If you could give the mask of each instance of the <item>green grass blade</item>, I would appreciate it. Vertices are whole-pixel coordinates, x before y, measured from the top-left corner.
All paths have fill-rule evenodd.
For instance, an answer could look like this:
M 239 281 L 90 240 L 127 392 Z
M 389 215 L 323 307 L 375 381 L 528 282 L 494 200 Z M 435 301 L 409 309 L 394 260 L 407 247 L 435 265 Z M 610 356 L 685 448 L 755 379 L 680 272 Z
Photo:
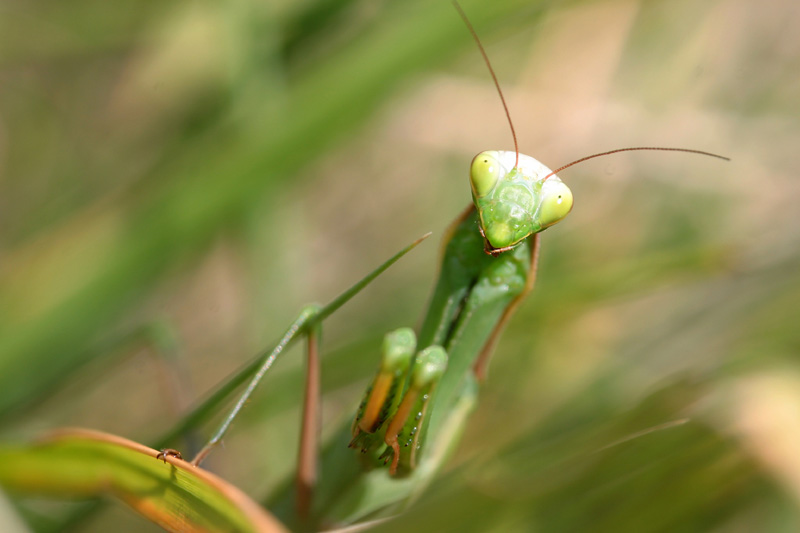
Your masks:
M 0 484 L 11 492 L 71 498 L 112 494 L 144 517 L 171 531 L 286 531 L 280 523 L 238 489 L 204 470 L 190 466 L 187 462 L 169 456 L 166 463 L 155 459 L 158 451 L 114 435 L 89 430 L 72 429 L 59 432 L 40 442 L 26 446 L 3 446 L 0 450 Z
M 403 256 L 429 237 L 433 233 L 429 232 L 398 252 L 387 261 L 371 272 L 320 310 L 314 318 L 309 321 L 308 327 L 312 324 L 319 323 L 338 309 L 364 288 Z

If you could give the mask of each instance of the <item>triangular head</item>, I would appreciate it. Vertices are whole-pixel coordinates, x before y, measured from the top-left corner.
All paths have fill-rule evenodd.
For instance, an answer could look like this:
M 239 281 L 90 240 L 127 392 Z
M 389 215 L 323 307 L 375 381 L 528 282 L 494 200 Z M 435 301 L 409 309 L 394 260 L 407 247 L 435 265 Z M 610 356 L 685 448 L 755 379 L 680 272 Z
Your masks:
M 484 237 L 487 252 L 494 255 L 514 248 L 532 234 L 540 232 L 562 220 L 572 209 L 573 197 L 569 188 L 547 167 L 532 157 L 510 151 L 484 151 L 475 156 L 471 165 L 470 178 L 473 200 L 479 216 L 481 233 Z

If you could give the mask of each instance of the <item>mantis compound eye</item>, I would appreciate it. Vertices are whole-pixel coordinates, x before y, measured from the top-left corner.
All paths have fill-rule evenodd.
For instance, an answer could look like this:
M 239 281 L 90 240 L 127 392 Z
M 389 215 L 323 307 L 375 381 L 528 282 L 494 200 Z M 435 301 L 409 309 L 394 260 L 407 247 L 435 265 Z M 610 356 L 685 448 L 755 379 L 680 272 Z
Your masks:
M 573 206 L 573 196 L 569 188 L 554 175 L 543 185 L 542 192 L 542 200 L 538 216 L 539 222 L 543 229 L 555 224 L 564 218 L 571 210 Z
M 499 178 L 501 173 L 501 166 L 495 152 L 489 151 L 485 151 L 476 155 L 471 164 L 470 175 L 470 180 L 474 194 L 478 198 L 485 196 L 493 189 Z

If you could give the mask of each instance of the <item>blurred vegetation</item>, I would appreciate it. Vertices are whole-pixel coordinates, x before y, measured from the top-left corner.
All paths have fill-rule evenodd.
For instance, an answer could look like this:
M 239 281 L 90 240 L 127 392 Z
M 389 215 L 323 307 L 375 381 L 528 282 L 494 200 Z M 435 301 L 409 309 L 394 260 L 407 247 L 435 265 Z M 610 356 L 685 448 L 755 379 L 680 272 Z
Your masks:
M 28 439 L 59 425 L 89 426 L 148 443 L 228 375 L 270 344 L 307 301 L 327 301 L 411 240 L 431 229 L 438 234 L 469 200 L 465 169 L 477 151 L 512 146 L 500 104 L 479 54 L 449 2 L 337 0 L 290 2 L 11 2 L 0 7 L 0 439 Z M 571 217 L 545 234 L 538 286 L 507 329 L 459 453 L 424 500 L 388 529 L 487 531 L 795 531 L 800 529 L 800 210 L 800 100 L 799 9 L 789 0 L 758 7 L 748 0 L 535 2 L 464 0 L 463 4 L 482 38 L 505 90 L 523 151 L 554 167 L 599 150 L 638 145 L 686 146 L 730 155 L 732 164 L 683 155 L 643 153 L 596 160 L 564 172 L 577 200 Z M 436 246 L 426 243 L 330 320 L 324 336 L 325 435 L 350 415 L 375 364 L 381 331 L 417 322 L 435 275 Z M 284 357 L 207 467 L 261 499 L 291 471 L 296 451 L 301 375 L 299 356 Z M 13 500 L 14 509 L 42 531 L 72 507 Z M 80 525 L 84 530 L 142 530 L 146 523 L 112 508 Z

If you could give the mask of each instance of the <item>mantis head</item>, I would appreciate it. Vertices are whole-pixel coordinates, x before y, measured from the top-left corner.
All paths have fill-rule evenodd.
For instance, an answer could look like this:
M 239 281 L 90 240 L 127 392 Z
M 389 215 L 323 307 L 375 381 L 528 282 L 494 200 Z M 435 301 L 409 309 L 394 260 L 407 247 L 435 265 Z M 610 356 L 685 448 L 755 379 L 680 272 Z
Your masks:
M 576 164 L 595 158 L 622 152 L 647 150 L 692 153 L 727 160 L 727 157 L 695 149 L 664 147 L 635 147 L 621 148 L 586 156 L 552 171 L 533 158 L 520 153 L 512 119 L 498 80 L 487 55 L 471 23 L 456 0 L 452 0 L 453 4 L 476 42 L 494 83 L 505 112 L 515 147 L 514 151 L 487 151 L 479 153 L 472 161 L 470 176 L 474 203 L 479 216 L 480 230 L 485 242 L 485 251 L 492 256 L 514 248 L 531 235 L 542 231 L 563 219 L 572 210 L 573 200 L 571 191 L 555 174 Z
M 487 252 L 494 254 L 513 249 L 532 234 L 540 232 L 562 220 L 572 209 L 573 197 L 569 188 L 548 168 L 532 157 L 507 151 L 484 151 L 475 156 L 471 164 L 470 179 L 474 204 L 478 212 L 481 232 L 485 240 Z

